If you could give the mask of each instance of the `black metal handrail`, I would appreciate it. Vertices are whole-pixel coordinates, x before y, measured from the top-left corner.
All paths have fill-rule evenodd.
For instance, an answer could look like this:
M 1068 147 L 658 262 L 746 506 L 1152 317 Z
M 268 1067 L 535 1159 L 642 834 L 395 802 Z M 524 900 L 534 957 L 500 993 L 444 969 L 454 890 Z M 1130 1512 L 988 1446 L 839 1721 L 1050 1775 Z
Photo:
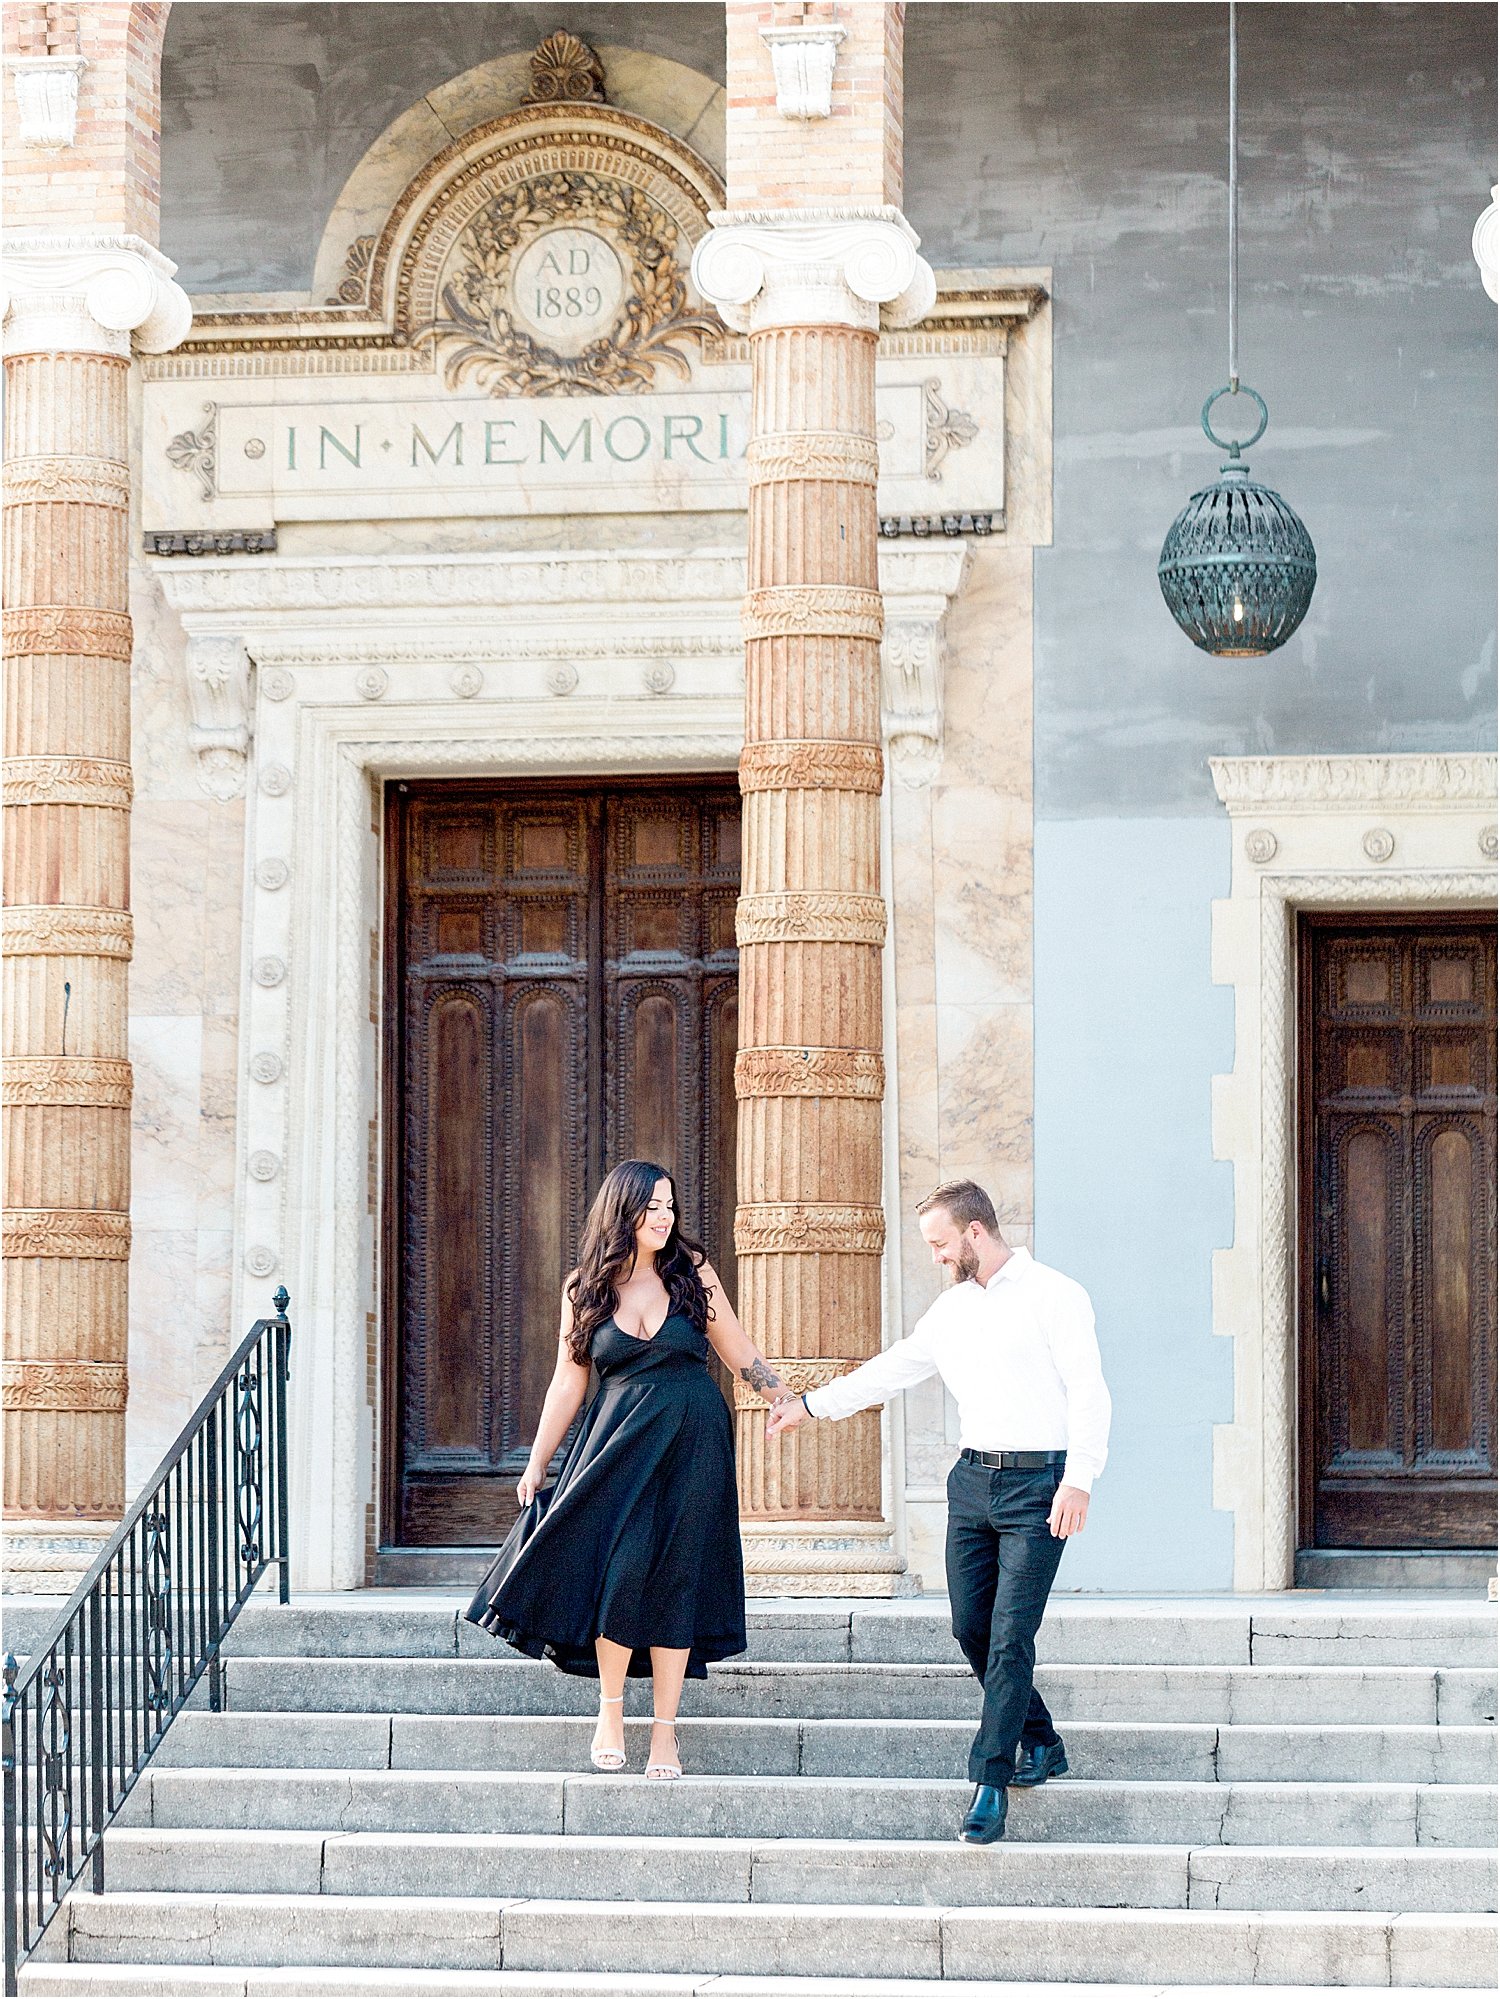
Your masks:
M 5 1659 L 3 1708 L 4 1914 L 5 1994 L 16 1995 L 20 1962 L 31 1952 L 74 1882 L 91 1862 L 93 1891 L 104 1892 L 104 1832 L 206 1670 L 211 1710 L 222 1708 L 222 1642 L 268 1565 L 279 1563 L 280 1601 L 288 1602 L 287 1389 L 291 1332 L 284 1286 L 274 1295 L 275 1316 L 259 1320 L 217 1378 L 22 1672 L 13 1653 Z

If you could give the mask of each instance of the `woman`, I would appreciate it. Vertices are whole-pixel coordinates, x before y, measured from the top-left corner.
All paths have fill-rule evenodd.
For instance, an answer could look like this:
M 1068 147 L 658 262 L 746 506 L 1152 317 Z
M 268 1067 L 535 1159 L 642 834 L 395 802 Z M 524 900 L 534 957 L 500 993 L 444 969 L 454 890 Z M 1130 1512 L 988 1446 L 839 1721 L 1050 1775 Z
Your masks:
M 626 1161 L 609 1172 L 589 1212 L 576 1269 L 564 1284 L 558 1357 L 527 1466 L 516 1490 L 523 1511 L 470 1607 L 469 1619 L 533 1657 L 547 1656 L 565 1672 L 598 1676 L 602 1692 L 590 1761 L 601 1770 L 624 1768 L 623 1693 L 627 1674 L 652 1676 L 655 1716 L 646 1777 L 666 1781 L 682 1775 L 675 1725 L 684 1675 L 703 1678 L 707 1663 L 745 1650 L 744 1601 L 732 1424 L 706 1364 L 710 1346 L 730 1370 L 772 1401 L 787 1393 L 740 1326 L 704 1250 L 681 1232 L 672 1175 L 648 1161 Z M 591 1363 L 601 1382 L 553 1490 L 542 1492 L 548 1465 L 586 1397 Z

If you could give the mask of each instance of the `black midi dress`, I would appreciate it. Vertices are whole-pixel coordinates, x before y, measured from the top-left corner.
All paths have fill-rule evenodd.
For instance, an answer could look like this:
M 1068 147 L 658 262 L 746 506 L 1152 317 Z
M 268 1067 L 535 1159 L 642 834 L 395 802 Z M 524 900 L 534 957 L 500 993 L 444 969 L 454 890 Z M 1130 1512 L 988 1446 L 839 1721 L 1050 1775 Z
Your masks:
M 632 1337 L 610 1318 L 593 1335 L 590 1354 L 601 1381 L 554 1487 L 524 1510 L 467 1610 L 469 1620 L 531 1657 L 546 1657 L 566 1673 L 598 1676 L 594 1641 L 599 1635 L 632 1648 L 631 1675 L 650 1674 L 650 1646 L 689 1650 L 688 1677 L 704 1678 L 708 1663 L 742 1653 L 747 1645 L 732 1424 L 723 1398 L 708 1369 L 708 1340 L 684 1316 L 672 1312 L 653 1337 Z

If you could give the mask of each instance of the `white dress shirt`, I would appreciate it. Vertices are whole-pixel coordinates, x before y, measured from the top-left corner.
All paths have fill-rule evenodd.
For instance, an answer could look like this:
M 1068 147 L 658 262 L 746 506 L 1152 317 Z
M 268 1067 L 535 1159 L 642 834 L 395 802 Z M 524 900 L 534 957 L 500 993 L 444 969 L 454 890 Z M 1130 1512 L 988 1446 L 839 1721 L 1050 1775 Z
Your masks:
M 958 1403 L 961 1447 L 990 1451 L 1067 1450 L 1063 1482 L 1088 1493 L 1105 1463 L 1112 1403 L 1103 1377 L 1091 1302 L 1082 1285 L 1033 1259 L 1025 1248 L 1015 1248 L 986 1287 L 973 1280 L 954 1285 L 921 1317 L 911 1334 L 855 1369 L 807 1395 L 807 1408 L 817 1418 L 843 1419 L 939 1373 Z

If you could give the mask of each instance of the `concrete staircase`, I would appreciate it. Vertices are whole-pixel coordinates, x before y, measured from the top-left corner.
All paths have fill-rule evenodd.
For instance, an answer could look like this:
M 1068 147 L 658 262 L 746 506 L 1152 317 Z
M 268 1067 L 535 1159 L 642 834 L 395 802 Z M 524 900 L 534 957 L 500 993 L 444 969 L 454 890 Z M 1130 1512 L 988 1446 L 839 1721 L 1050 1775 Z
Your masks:
M 1495 1624 L 1484 1604 L 1303 1596 L 1194 1602 L 1059 1600 L 1043 1628 L 1041 1684 L 1067 1737 L 1071 1776 L 1012 1798 L 1007 1841 L 985 1850 L 955 1842 L 978 1692 L 950 1638 L 943 1604 L 765 1605 L 752 1611 L 751 1653 L 686 1691 L 681 1785 L 585 1773 L 595 1688 L 503 1651 L 463 1622 L 451 1598 L 348 1597 L 249 1607 L 236 1630 L 223 1714 L 183 1714 L 107 1841 L 105 1894 L 75 1893 L 22 1979 L 29 1994 L 686 1994 L 829 1993 L 888 1999 L 943 1977 L 1018 1996 L 1027 1985 L 1493 1987 L 1495 1970 Z M 644 1765 L 645 1727 L 628 1729 L 633 1768 Z M 648 1689 L 632 1686 L 626 1712 L 649 1713 Z

